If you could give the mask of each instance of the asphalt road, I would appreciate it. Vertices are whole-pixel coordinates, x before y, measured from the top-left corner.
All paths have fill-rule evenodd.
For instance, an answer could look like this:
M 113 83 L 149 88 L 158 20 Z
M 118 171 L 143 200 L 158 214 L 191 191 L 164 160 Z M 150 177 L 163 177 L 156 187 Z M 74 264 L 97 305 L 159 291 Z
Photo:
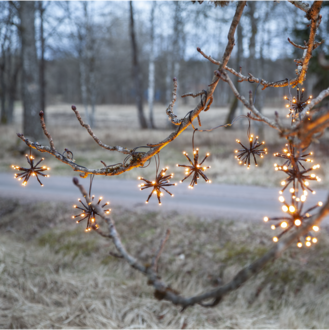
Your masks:
M 194 214 L 201 216 L 214 218 L 215 217 L 236 220 L 262 220 L 264 216 L 279 216 L 283 213 L 281 209 L 282 204 L 278 200 L 278 188 L 268 188 L 256 186 L 247 186 L 216 184 L 199 184 L 192 190 L 187 187 L 187 183 L 179 184 L 168 189 L 176 196 L 172 197 L 166 194 L 162 198 L 162 206 L 158 205 L 156 198 L 152 196 L 150 202 L 146 206 L 145 201 L 149 194 L 148 190 L 144 191 L 139 190 L 137 180 L 122 180 L 111 178 L 95 177 L 92 192 L 96 197 L 103 196 L 105 201 L 111 201 L 112 208 L 118 205 L 130 208 L 135 208 L 147 210 L 161 210 L 170 211 L 175 210 L 181 213 Z M 72 183 L 72 177 L 53 177 L 41 179 L 45 187 L 41 187 L 34 177 L 30 179 L 26 187 L 22 187 L 20 183 L 13 178 L 13 173 L 0 173 L 0 197 L 18 198 L 28 201 L 40 200 L 47 201 L 51 200 L 75 203 L 80 196 L 78 189 Z M 315 195 L 309 195 L 306 206 L 312 206 L 318 202 L 327 200 L 328 191 L 318 189 Z M 89 186 L 89 179 L 78 179 L 84 183 L 87 189 Z M 329 225 L 329 217 L 324 221 Z

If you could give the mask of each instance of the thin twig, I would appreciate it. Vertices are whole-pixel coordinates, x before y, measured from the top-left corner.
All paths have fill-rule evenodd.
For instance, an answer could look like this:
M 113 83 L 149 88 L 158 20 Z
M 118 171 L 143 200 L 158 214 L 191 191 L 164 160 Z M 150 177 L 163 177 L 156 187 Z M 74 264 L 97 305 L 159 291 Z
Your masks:
M 51 149 L 55 151 L 56 150 L 54 144 L 53 140 L 46 127 L 46 125 L 44 119 L 44 113 L 45 112 L 41 111 L 39 113 L 41 125 L 44 133 L 48 139 L 50 144 Z
M 177 117 L 173 112 L 173 108 L 177 98 L 177 86 L 178 86 L 176 78 L 173 78 L 173 85 L 172 100 L 166 110 L 166 114 L 167 114 L 171 122 L 175 125 L 180 125 L 183 119 L 177 119 Z
M 167 229 L 166 233 L 164 237 L 160 243 L 158 251 L 157 251 L 152 260 L 152 267 L 155 272 L 159 271 L 158 270 L 158 261 L 163 251 L 164 247 L 166 243 L 169 238 L 170 233 L 170 229 Z
M 72 107 L 71 107 L 75 114 L 78 120 L 82 127 L 83 127 L 87 130 L 90 135 L 98 145 L 105 149 L 112 151 L 117 151 L 124 154 L 130 154 L 131 152 L 131 150 L 124 148 L 120 146 L 109 146 L 101 142 L 100 140 L 94 133 L 89 125 L 84 123 L 77 109 L 76 110 L 76 106 L 72 105 Z

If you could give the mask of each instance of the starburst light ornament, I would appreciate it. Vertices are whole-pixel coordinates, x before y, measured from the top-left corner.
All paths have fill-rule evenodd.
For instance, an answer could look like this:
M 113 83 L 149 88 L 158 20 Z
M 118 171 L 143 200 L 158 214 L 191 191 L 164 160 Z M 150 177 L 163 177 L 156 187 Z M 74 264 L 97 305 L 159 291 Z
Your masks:
M 287 106 L 285 107 L 289 108 L 289 113 L 286 118 L 292 117 L 292 122 L 295 122 L 299 117 L 299 113 L 302 112 L 305 107 L 311 102 L 312 96 L 309 96 L 307 99 L 303 100 L 304 94 L 305 89 L 303 88 L 300 90 L 297 86 L 296 93 L 297 91 L 297 96 L 296 96 L 289 98 L 286 96 L 284 96 L 284 99 L 289 101 L 289 103 L 285 105 Z
M 46 166 L 39 167 L 38 165 L 45 159 L 41 158 L 35 165 L 34 160 L 35 159 L 32 153 L 30 148 L 30 155 L 27 154 L 25 155 L 28 163 L 31 166 L 28 168 L 26 168 L 15 165 L 10 166 L 15 170 L 21 171 L 21 173 L 16 173 L 13 177 L 19 181 L 23 180 L 22 185 L 22 186 L 26 186 L 28 181 L 29 180 L 31 176 L 36 178 L 41 186 L 44 186 L 40 180 L 38 176 L 49 177 L 51 176 L 47 174 L 42 173 L 45 172 L 43 171 L 50 170 L 50 168 Z
M 301 225 L 308 221 L 311 216 L 310 212 L 317 208 L 323 205 L 322 201 L 304 211 L 303 210 L 304 203 L 306 200 L 307 191 L 306 190 L 300 198 L 291 198 L 290 204 L 288 204 L 283 196 L 279 196 L 279 201 L 283 203 L 282 210 L 286 215 L 278 217 L 264 217 L 264 222 L 272 221 L 277 223 L 271 225 L 271 230 L 282 229 L 281 233 L 273 237 L 273 242 L 278 242 L 283 235 L 289 231 L 298 229 Z M 303 237 L 306 246 L 309 247 L 314 243 L 317 243 L 318 239 L 314 235 L 312 232 L 307 232 Z M 297 243 L 298 248 L 304 245 L 299 237 Z M 318 232 L 319 228 L 316 224 L 312 228 L 313 232 Z
M 302 164 L 308 162 L 312 163 L 313 159 L 308 158 L 308 156 L 312 156 L 313 152 L 306 153 L 304 149 L 301 153 L 290 142 L 286 144 L 282 154 L 278 153 L 275 153 L 274 156 L 284 159 L 286 161 L 282 165 L 274 164 L 275 171 L 282 171 L 289 176 L 285 180 L 281 181 L 282 188 L 280 194 L 292 183 L 293 187 L 289 190 L 293 191 L 293 198 L 295 198 L 294 192 L 300 190 L 308 190 L 314 194 L 316 192 L 309 187 L 309 181 L 322 181 L 316 174 L 310 172 L 319 168 L 320 168 L 320 164 L 314 165 L 308 169 Z
M 265 144 L 265 141 L 261 142 L 258 141 L 258 136 L 256 136 L 255 141 L 253 134 L 247 136 L 249 136 L 249 146 L 244 146 L 238 139 L 235 141 L 241 145 L 243 149 L 237 150 L 235 150 L 236 155 L 235 157 L 239 162 L 240 165 L 247 165 L 247 169 L 251 168 L 250 167 L 250 164 L 251 156 L 253 157 L 255 164 L 255 166 L 258 166 L 256 158 L 256 156 L 260 156 L 262 159 L 266 153 L 267 155 L 267 150 L 266 148 L 262 149 L 261 147 Z
M 180 181 L 181 183 L 191 176 L 192 174 L 192 180 L 189 186 L 190 189 L 193 189 L 194 185 L 197 185 L 197 181 L 200 177 L 201 176 L 207 183 L 211 183 L 212 182 L 208 178 L 204 172 L 205 171 L 211 167 L 209 166 L 203 166 L 204 161 L 210 156 L 210 153 L 207 153 L 203 159 L 199 164 L 199 148 L 196 148 L 193 152 L 193 162 L 185 151 L 183 153 L 190 163 L 192 165 L 184 165 L 176 164 L 177 167 L 184 167 L 185 169 L 185 178 Z
M 73 208 L 83 211 L 80 214 L 72 216 L 72 220 L 73 219 L 79 218 L 76 221 L 77 224 L 86 219 L 87 219 L 87 223 L 85 231 L 87 232 L 91 231 L 92 227 L 93 227 L 98 230 L 99 226 L 96 220 L 96 215 L 98 215 L 97 211 L 92 207 L 92 203 L 82 202 L 80 198 L 77 200 L 80 202 L 81 206 L 73 205 Z M 95 197 L 93 194 L 91 197 L 91 192 L 92 184 L 94 176 L 92 175 L 90 178 L 89 197 L 93 203 Z M 100 206 L 104 209 L 105 214 L 110 214 L 111 210 L 111 209 L 107 208 L 110 203 L 111 202 L 107 202 Z M 97 205 L 101 205 L 100 204 L 103 199 L 103 197 L 99 197 L 99 201 L 98 199 Z
M 147 204 L 154 193 L 157 197 L 159 205 L 162 205 L 161 198 L 163 196 L 163 192 L 160 190 L 163 190 L 171 196 L 174 197 L 174 194 L 170 193 L 165 187 L 174 186 L 178 184 L 174 183 L 169 183 L 169 179 L 173 178 L 174 174 L 172 173 L 168 175 L 166 175 L 166 171 L 170 168 L 166 167 L 165 169 L 164 167 L 158 175 L 157 173 L 154 181 L 150 181 L 142 177 L 138 177 L 138 180 L 142 180 L 146 183 L 141 183 L 139 186 L 141 191 L 149 188 L 153 188 L 145 203 Z M 156 174 L 158 171 L 157 169 Z

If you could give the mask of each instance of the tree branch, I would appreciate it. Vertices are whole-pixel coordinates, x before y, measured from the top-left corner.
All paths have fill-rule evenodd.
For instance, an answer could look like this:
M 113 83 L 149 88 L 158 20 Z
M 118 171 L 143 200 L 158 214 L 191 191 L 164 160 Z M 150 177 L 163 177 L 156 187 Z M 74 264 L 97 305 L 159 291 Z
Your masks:
M 102 209 L 99 205 L 92 203 L 83 186 L 79 182 L 77 178 L 73 178 L 73 182 L 79 188 L 87 203 L 90 203 L 100 217 L 108 223 L 111 238 L 116 248 L 121 255 L 131 267 L 139 271 L 148 278 L 148 284 L 152 285 L 155 289 L 155 296 L 159 299 L 169 301 L 176 305 L 182 306 L 183 310 L 188 307 L 197 304 L 206 307 L 212 307 L 217 304 L 206 304 L 203 302 L 213 298 L 215 302 L 220 302 L 221 298 L 240 287 L 252 277 L 259 272 L 269 263 L 280 257 L 285 250 L 295 241 L 306 233 L 315 225 L 319 225 L 323 218 L 329 214 L 329 197 L 326 202 L 320 209 L 318 213 L 314 215 L 296 231 L 286 238 L 281 240 L 277 243 L 261 257 L 239 271 L 230 282 L 224 285 L 195 296 L 189 297 L 184 297 L 174 290 L 171 289 L 170 286 L 161 281 L 159 277 L 154 270 L 154 267 L 145 267 L 134 257 L 129 254 L 125 248 L 115 227 L 113 219 L 104 213 Z M 164 243 L 161 243 L 159 251 L 157 255 L 161 253 Z M 166 237 L 169 235 L 167 231 Z
M 120 152 L 124 154 L 130 154 L 131 152 L 131 150 L 120 146 L 109 146 L 101 142 L 94 133 L 89 125 L 84 123 L 77 109 L 76 110 L 76 106 L 72 105 L 72 107 L 71 107 L 75 114 L 81 126 L 85 128 L 98 145 L 105 149 L 112 151 L 116 151 Z

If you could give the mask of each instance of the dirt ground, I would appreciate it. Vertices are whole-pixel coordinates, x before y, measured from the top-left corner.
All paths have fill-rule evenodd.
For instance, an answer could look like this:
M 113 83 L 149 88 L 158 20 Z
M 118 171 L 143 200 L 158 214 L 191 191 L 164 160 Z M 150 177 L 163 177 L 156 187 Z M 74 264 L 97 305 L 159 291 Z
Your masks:
M 212 309 L 206 309 L 196 306 L 181 313 L 180 308 L 154 298 L 152 287 L 148 286 L 145 279 L 121 260 L 108 254 L 115 251 L 111 242 L 93 232 L 84 233 L 84 223 L 76 225 L 70 216 L 74 213 L 71 205 L 49 202 L 26 204 L 17 201 L 1 200 L 0 205 L 0 328 L 329 328 L 328 303 L 329 297 L 328 278 L 328 257 L 329 249 L 328 228 L 324 228 L 318 237 L 320 242 L 310 248 L 299 249 L 294 245 L 278 260 L 237 291 L 226 297 L 220 305 Z M 213 220 L 170 213 L 140 212 L 117 208 L 112 213 L 123 242 L 131 253 L 145 263 L 149 262 L 167 228 L 171 229 L 170 237 L 160 261 L 160 273 L 164 280 L 184 295 L 192 295 L 229 281 L 239 269 L 260 256 L 271 246 L 271 233 L 265 224 L 231 222 L 222 218 Z

